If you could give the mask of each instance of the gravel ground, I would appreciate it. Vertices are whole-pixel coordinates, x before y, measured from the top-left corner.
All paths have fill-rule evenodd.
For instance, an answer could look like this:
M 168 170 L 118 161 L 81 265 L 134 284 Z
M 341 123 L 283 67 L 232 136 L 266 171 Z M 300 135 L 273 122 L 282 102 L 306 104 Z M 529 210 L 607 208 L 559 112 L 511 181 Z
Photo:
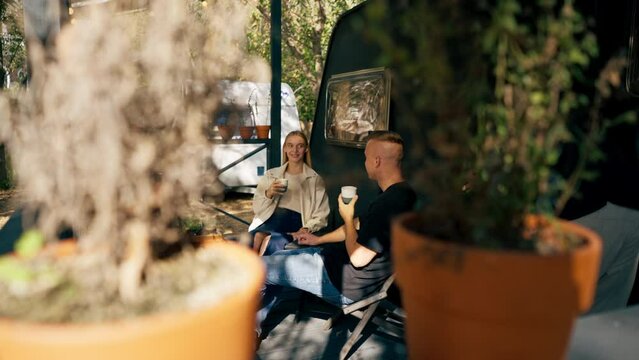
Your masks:
M 223 201 L 216 203 L 206 203 L 210 205 L 196 210 L 205 218 L 205 222 L 211 224 L 212 232 L 228 235 L 229 234 L 239 234 L 247 231 L 248 226 L 221 213 L 213 209 L 212 206 L 216 207 L 234 215 L 250 223 L 253 216 L 252 207 L 252 195 L 248 194 L 228 193 Z M 0 191 L 0 228 L 7 222 L 10 216 L 20 203 L 20 191 L 12 190 L 5 191 Z
M 252 195 L 248 194 L 228 193 L 223 201 L 217 204 L 211 204 L 214 206 L 240 218 L 249 223 L 253 219 L 252 202 Z M 217 211 L 212 211 L 210 215 L 215 219 L 215 226 L 218 233 L 227 234 L 239 234 L 248 230 L 248 225 L 242 223 Z

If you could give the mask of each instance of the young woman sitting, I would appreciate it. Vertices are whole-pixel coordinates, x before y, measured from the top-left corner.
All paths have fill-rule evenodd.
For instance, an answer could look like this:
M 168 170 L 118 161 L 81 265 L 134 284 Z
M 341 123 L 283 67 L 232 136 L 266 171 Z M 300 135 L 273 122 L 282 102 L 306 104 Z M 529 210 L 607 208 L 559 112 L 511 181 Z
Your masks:
M 323 180 L 311 167 L 310 152 L 306 135 L 300 131 L 293 131 L 286 136 L 282 151 L 283 157 L 283 165 L 279 167 L 268 170 L 259 182 L 253 200 L 253 209 L 255 216 L 248 230 L 254 235 L 253 248 L 261 255 L 268 255 L 283 248 L 292 238 L 289 233 L 315 232 L 326 226 L 329 209 L 328 200 Z M 269 234 L 273 235 L 270 241 L 264 241 Z

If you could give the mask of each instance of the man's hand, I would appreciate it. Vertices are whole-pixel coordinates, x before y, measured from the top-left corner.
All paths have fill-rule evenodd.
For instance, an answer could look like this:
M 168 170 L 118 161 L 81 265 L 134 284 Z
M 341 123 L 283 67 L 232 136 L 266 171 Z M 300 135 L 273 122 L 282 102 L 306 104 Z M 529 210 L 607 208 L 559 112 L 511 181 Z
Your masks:
M 317 236 L 311 233 L 304 233 L 306 234 L 302 234 L 296 239 L 300 245 L 315 246 L 321 244 L 320 237 Z
M 355 204 L 356 203 L 358 199 L 358 195 L 355 195 L 347 205 L 343 201 L 341 193 L 338 198 L 339 212 L 341 216 L 345 223 L 353 221 Z

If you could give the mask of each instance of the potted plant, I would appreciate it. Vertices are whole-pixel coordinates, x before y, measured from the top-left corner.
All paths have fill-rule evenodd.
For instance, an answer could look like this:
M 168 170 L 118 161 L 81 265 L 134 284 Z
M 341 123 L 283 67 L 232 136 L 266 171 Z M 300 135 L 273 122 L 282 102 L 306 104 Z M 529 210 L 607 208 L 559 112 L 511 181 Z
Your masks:
M 29 90 L 14 98 L 0 97 L 0 136 L 11 151 L 19 184 L 28 205 L 38 208 L 38 229 L 25 235 L 12 259 L 0 262 L 0 358 L 7 359 L 169 359 L 252 358 L 254 354 L 254 324 L 263 272 L 259 259 L 245 247 L 224 243 L 195 251 L 184 245 L 179 253 L 160 260 L 154 244 L 182 242 L 174 219 L 187 213 L 191 201 L 199 199 L 204 185 L 212 182 L 214 173 L 201 174 L 202 164 L 208 161 L 211 147 L 204 133 L 219 102 L 219 80 L 233 76 L 261 77 L 255 60 L 247 61 L 239 47 L 244 39 L 245 7 L 234 2 L 201 3 L 154 0 L 149 11 L 115 14 L 109 6 L 94 6 L 84 17 L 61 29 L 54 48 L 44 49 L 36 43 L 30 44 L 32 77 Z M 72 226 L 78 246 L 75 255 L 57 259 L 50 251 L 39 250 L 42 239 L 52 243 L 59 225 Z
M 214 244 L 223 239 L 222 235 L 216 232 L 214 228 L 211 228 L 210 223 L 206 223 L 203 217 L 191 215 L 183 217 L 178 220 L 181 233 L 185 235 L 194 246 L 208 246 Z
M 258 139 L 268 139 L 269 135 L 270 127 L 268 119 L 269 114 L 265 114 L 265 118 L 260 118 L 259 114 L 259 110 L 257 94 L 257 88 L 254 88 L 251 93 L 248 100 L 248 105 L 251 110 L 251 114 L 256 127 L 256 134 Z M 268 98 L 268 102 L 266 108 L 270 109 L 271 96 L 269 92 Z M 254 98 L 254 102 L 250 103 L 252 98 Z
M 242 110 L 241 114 L 242 120 L 240 128 L 240 135 L 242 139 L 246 140 L 252 137 L 255 130 L 255 125 L 254 116 L 251 108 L 249 106 Z
M 225 141 L 230 140 L 234 135 L 237 129 L 239 121 L 237 111 L 236 113 L 232 107 L 230 109 L 228 108 L 223 109 L 217 114 L 216 123 L 217 128 L 219 136 Z
M 563 143 L 573 140 L 567 126 L 576 114 L 586 114 L 590 131 L 582 141 L 585 152 L 600 155 L 594 141 L 605 126 L 598 114 L 605 91 L 617 85 L 623 61 L 610 61 L 597 81 L 600 92 L 593 94 L 576 90 L 588 82 L 585 71 L 597 51 L 595 36 L 590 32 L 587 21 L 569 1 L 535 1 L 501 0 L 482 2 L 441 0 L 397 5 L 389 11 L 389 1 L 374 1 L 368 9 L 370 38 L 375 40 L 393 71 L 395 115 L 402 118 L 399 131 L 408 135 L 407 168 L 414 169 L 411 180 L 425 191 L 423 211 L 397 219 L 393 227 L 393 259 L 407 317 L 407 340 L 410 358 L 459 359 L 564 358 L 574 319 L 591 305 L 598 272 L 601 244 L 596 233 L 556 218 L 563 202 L 569 197 L 584 169 L 580 165 L 569 179 L 562 179 L 554 169 Z M 383 15 L 393 13 L 393 20 Z

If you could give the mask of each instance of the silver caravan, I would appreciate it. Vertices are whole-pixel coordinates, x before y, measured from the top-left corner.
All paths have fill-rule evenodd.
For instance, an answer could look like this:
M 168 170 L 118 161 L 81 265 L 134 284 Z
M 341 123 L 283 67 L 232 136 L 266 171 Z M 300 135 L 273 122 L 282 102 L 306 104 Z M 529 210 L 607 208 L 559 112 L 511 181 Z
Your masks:
M 253 192 L 260 176 L 262 176 L 267 168 L 267 148 L 257 150 L 265 144 L 256 139 L 256 132 L 252 133 L 250 139 L 246 139 L 247 133 L 243 134 L 244 140 L 239 130 L 243 126 L 270 125 L 270 83 L 234 82 L 223 82 L 223 98 L 221 108 L 215 116 L 213 132 L 216 142 L 212 149 L 212 160 L 217 169 L 222 169 L 219 179 L 227 189 L 240 192 Z M 281 132 L 279 136 L 281 149 L 285 137 L 289 132 L 301 129 L 295 97 L 291 88 L 287 83 L 281 83 Z M 230 133 L 225 133 L 225 125 L 232 123 Z M 237 120 L 232 120 L 234 112 Z

